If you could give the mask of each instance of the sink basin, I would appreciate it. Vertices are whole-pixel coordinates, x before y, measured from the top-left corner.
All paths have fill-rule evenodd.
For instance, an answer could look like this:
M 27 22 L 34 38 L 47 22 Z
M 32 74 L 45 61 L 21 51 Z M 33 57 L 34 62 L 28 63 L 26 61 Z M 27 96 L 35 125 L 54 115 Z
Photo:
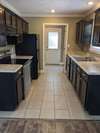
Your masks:
M 78 57 L 73 57 L 75 60 L 80 61 L 90 61 L 88 62 L 94 61 L 98 61 L 93 57 L 80 57 L 76 56 Z

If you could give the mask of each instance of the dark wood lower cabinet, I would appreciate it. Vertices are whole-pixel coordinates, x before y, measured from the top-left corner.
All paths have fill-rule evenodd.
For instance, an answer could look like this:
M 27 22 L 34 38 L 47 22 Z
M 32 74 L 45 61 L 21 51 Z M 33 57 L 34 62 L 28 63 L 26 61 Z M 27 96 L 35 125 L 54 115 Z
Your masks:
M 79 91 L 79 97 L 82 104 L 85 105 L 86 97 L 87 91 L 88 85 L 87 87 L 88 83 L 88 78 L 86 74 L 83 73 L 85 72 L 82 72 L 80 80 L 80 87 L 78 91 Z
M 85 109 L 86 110 L 92 115 L 100 115 L 100 75 L 89 75 L 83 71 L 84 70 L 80 68 L 72 58 L 68 57 L 66 58 L 70 60 L 71 60 L 69 64 L 65 66 L 70 68 L 66 68 L 67 72 L 68 70 L 67 74 L 68 78 L 71 82 L 73 86 L 74 87 L 78 97 L 79 97 L 80 100 Z M 69 75 L 70 72 L 70 77 Z
M 76 91 L 79 96 L 80 83 L 81 77 L 81 70 L 77 65 L 76 72 Z
M 23 80 L 22 78 L 21 71 L 16 72 L 18 73 L 6 73 L 0 72 L 0 111 L 11 111 L 15 110 L 18 105 L 19 105 L 23 98 L 23 84 L 22 80 Z
M 66 70 L 68 79 L 70 79 L 70 59 L 67 55 L 66 62 Z

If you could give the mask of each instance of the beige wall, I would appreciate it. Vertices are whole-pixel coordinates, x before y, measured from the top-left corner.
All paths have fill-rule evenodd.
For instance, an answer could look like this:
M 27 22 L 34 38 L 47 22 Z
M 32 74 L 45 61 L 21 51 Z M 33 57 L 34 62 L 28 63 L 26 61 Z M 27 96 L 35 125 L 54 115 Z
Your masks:
M 80 20 L 82 18 L 70 18 L 72 17 L 66 18 L 56 18 L 52 17 L 54 18 L 44 17 L 35 17 L 33 18 L 25 18 L 29 23 L 29 33 L 35 33 L 40 34 L 40 67 L 42 70 L 43 66 L 43 23 L 68 23 L 69 25 L 69 29 L 68 40 L 68 44 L 70 44 L 70 51 L 72 51 L 72 52 L 78 49 L 77 45 L 75 43 L 76 27 L 76 22 Z

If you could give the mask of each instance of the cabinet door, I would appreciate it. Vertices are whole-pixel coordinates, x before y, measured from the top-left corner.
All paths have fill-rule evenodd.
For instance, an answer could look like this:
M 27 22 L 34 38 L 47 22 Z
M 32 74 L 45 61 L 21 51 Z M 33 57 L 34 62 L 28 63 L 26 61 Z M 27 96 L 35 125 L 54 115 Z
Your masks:
M 73 82 L 72 83 L 75 89 L 76 89 L 76 77 L 77 67 L 76 63 L 74 63 L 73 74 Z
M 70 71 L 70 80 L 72 84 L 73 82 L 73 76 L 74 68 L 74 64 L 73 60 L 71 60 Z
M 29 27 L 28 28 L 28 23 L 25 23 L 25 33 L 28 33 Z
M 16 28 L 16 15 L 12 15 L 12 27 L 15 28 Z
M 22 20 L 21 19 L 17 17 L 17 32 L 18 34 L 22 34 Z
M 28 23 L 24 21 L 22 21 L 22 23 L 23 33 L 28 33 Z
M 81 71 L 79 67 L 77 67 L 76 78 L 76 90 L 78 95 L 79 95 L 80 85 L 81 75 Z
M 25 32 L 25 23 L 26 22 L 22 21 L 22 28 L 24 34 Z
M 4 14 L 4 10 L 1 6 L 0 9 L 0 33 L 5 33 L 5 23 Z
M 10 11 L 6 10 L 5 13 L 6 24 L 7 26 L 11 26 L 12 22 L 11 21 L 11 15 Z
M 70 79 L 70 59 L 71 61 L 70 57 L 67 56 L 66 61 L 66 70 L 68 79 Z
M 83 21 L 80 21 L 80 30 L 79 39 L 79 43 L 82 44 L 84 43 L 84 33 L 85 21 L 81 20 Z
M 76 42 L 80 48 L 83 48 L 83 45 L 81 44 L 84 44 L 84 37 L 85 25 L 86 21 L 82 20 L 80 21 L 76 24 Z
M 86 24 L 85 22 L 84 33 L 84 43 L 86 44 L 90 44 L 91 42 L 92 29 L 93 25 L 93 20 L 90 21 L 89 20 Z
M 6 24 L 5 23 L 4 14 L 4 10 L 1 6 L 0 9 L 0 25 Z
M 85 105 L 86 96 L 87 84 L 87 80 L 85 80 L 82 76 L 81 80 L 81 84 L 79 92 L 79 96 L 82 104 Z
M 80 24 L 79 21 L 76 25 L 76 44 L 79 44 L 79 40 L 80 28 Z

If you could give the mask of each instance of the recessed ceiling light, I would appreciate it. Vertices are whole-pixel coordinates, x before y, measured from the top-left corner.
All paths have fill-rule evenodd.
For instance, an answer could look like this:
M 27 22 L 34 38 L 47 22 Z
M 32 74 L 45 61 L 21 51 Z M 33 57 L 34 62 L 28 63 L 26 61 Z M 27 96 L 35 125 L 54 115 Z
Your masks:
M 51 13 L 55 13 L 55 10 L 53 9 L 52 8 Z
M 94 4 L 93 1 L 89 1 L 88 4 L 89 5 L 93 5 Z

